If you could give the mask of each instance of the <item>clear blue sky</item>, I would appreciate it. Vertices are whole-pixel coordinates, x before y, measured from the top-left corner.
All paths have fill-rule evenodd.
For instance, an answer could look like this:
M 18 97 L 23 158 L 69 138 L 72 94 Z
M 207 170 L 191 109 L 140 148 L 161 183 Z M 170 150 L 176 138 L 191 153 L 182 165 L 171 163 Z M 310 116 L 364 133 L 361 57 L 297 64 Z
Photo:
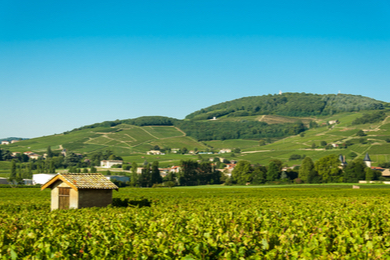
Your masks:
M 193 1 L 32 1 L 2 0 L 0 7 L 0 138 L 15 136 L 29 138 L 60 133 L 81 126 L 108 120 L 125 119 L 148 115 L 157 115 L 181 118 L 194 111 L 218 103 L 246 96 L 254 96 L 282 92 L 301 92 L 325 94 L 337 92 L 367 96 L 390 103 L 390 1 L 384 1 L 228 1 L 199 0 Z

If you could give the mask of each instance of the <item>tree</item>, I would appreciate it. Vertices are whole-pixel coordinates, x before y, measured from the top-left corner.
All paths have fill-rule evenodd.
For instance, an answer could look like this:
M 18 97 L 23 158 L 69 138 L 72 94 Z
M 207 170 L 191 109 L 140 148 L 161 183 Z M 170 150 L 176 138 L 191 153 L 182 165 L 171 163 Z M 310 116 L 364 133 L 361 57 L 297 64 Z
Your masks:
M 342 177 L 341 175 L 342 171 L 339 167 L 340 166 L 340 162 L 337 155 L 333 154 L 326 156 L 319 159 L 315 164 L 315 169 L 319 175 L 322 179 L 322 181 L 326 183 L 335 182 L 340 182 Z
M 357 157 L 358 155 L 354 152 L 350 152 L 348 155 L 349 157 L 353 159 Z
M 370 180 L 371 182 L 374 178 L 374 172 L 371 168 L 367 167 L 366 166 L 365 173 L 365 180 L 369 182 Z
M 317 147 L 315 143 L 313 142 L 311 146 L 312 149 L 315 149 Z
M 143 170 L 142 168 L 141 174 L 139 178 L 139 182 L 142 187 L 150 187 L 154 184 L 151 181 L 151 175 L 150 164 L 146 164 L 148 165 L 144 165 Z
M 53 153 L 50 146 L 48 146 L 46 154 L 47 154 L 47 158 L 52 158 L 53 157 Z
M 160 174 L 159 167 L 159 163 L 158 161 L 154 161 L 152 165 L 151 176 L 151 182 L 152 186 L 154 184 L 162 183 L 162 178 Z
M 253 169 L 249 161 L 239 161 L 234 168 L 232 172 L 232 180 L 239 184 L 243 185 L 244 184 L 251 181 L 252 179 L 252 173 Z
M 358 136 L 366 136 L 366 135 L 363 130 L 359 130 L 356 134 Z
M 320 142 L 321 146 L 325 147 L 327 144 L 327 142 L 326 141 L 322 141 Z
M 10 175 L 9 179 L 11 182 L 15 180 L 16 180 L 17 176 L 16 168 L 16 164 L 15 160 L 12 160 L 11 165 Z
M 280 178 L 280 173 L 278 165 L 273 161 L 271 161 L 268 167 L 267 176 L 267 181 L 274 181 Z
M 182 160 L 180 163 L 181 169 L 179 175 L 179 181 L 180 185 L 189 186 L 197 185 L 198 184 L 197 179 L 198 181 L 197 174 L 197 169 L 199 164 L 195 161 L 191 160 Z
M 75 153 L 69 152 L 65 158 L 64 163 L 66 166 L 70 167 L 75 166 L 80 162 L 80 158 Z
M 90 170 L 91 173 L 97 173 L 97 168 L 93 166 L 92 166 Z
M 156 144 L 153 148 L 153 150 L 160 150 L 160 147 L 157 145 Z
M 314 181 L 317 174 L 315 170 L 314 164 L 311 158 L 309 157 L 305 157 L 305 158 L 302 162 L 302 164 L 299 169 L 298 179 L 299 177 L 303 182 L 308 183 L 310 183 Z
M 186 154 L 188 151 L 189 150 L 185 147 L 184 146 L 181 150 L 182 154 Z
M 48 173 L 55 173 L 55 169 L 54 160 L 53 159 L 49 159 L 49 166 Z
M 135 162 L 133 162 L 131 166 L 131 182 L 133 186 L 137 186 L 138 184 L 138 173 L 137 175 L 138 164 Z
M 256 185 L 260 184 L 264 184 L 266 182 L 267 176 L 266 172 L 267 172 L 265 167 L 259 166 L 261 165 L 256 165 L 252 173 L 252 181 L 251 183 Z

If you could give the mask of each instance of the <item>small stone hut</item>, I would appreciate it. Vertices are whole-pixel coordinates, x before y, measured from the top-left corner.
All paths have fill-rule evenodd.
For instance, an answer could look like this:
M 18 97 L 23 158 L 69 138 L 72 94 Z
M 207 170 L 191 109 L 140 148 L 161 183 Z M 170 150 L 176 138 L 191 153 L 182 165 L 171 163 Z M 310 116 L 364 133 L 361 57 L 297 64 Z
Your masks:
M 112 190 L 119 190 L 116 185 L 110 181 L 103 175 L 99 173 L 59 173 L 41 186 L 41 191 L 47 188 L 51 188 L 51 210 L 58 209 L 75 209 L 89 207 L 105 207 L 112 203 Z

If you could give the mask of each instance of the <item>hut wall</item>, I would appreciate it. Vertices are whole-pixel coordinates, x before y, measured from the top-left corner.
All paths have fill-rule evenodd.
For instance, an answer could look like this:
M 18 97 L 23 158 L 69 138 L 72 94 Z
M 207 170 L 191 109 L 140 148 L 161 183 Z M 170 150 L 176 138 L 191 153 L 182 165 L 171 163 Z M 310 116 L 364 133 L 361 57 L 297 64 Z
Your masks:
M 51 210 L 54 210 L 59 208 L 59 191 L 57 187 L 59 184 L 59 182 L 58 182 L 54 184 L 52 189 L 51 192 Z
M 112 203 L 112 190 L 105 190 L 85 189 L 80 189 L 79 192 L 79 208 L 90 207 L 105 207 Z

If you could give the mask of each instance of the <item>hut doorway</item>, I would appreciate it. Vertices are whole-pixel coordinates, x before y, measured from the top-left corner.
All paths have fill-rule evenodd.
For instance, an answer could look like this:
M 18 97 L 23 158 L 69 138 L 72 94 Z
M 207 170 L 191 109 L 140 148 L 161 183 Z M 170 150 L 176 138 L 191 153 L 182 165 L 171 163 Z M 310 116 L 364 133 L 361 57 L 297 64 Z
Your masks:
M 59 209 L 69 209 L 70 201 L 70 187 L 59 187 Z

